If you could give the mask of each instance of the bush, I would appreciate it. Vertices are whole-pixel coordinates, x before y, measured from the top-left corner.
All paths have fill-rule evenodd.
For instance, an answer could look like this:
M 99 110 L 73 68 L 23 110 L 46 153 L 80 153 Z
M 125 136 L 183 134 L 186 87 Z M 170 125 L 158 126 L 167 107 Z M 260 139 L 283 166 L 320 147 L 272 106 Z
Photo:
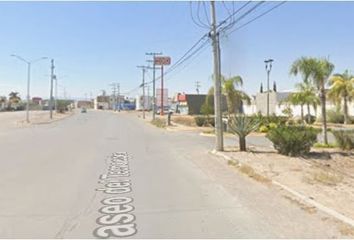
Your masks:
M 343 124 L 344 122 L 344 115 L 338 111 L 332 110 L 328 110 L 327 113 L 327 121 L 331 123 L 339 123 Z
M 238 135 L 239 139 L 239 143 L 240 151 L 246 151 L 246 136 L 258 128 L 259 124 L 258 120 L 247 117 L 244 115 L 236 115 L 236 114 L 230 117 L 229 126 L 230 129 L 233 134 Z
M 272 122 L 273 123 L 269 123 L 269 127 L 268 125 L 269 129 L 272 129 L 277 128 L 277 124 Z
M 201 116 L 197 116 L 193 119 L 195 119 L 195 122 L 198 127 L 200 127 L 204 126 L 204 125 L 207 121 L 206 122 L 207 118 L 202 116 Z
M 163 119 L 159 118 L 156 118 L 150 122 L 157 127 L 161 128 L 165 128 L 166 126 L 166 121 Z
M 354 130 L 332 130 L 332 132 L 334 136 L 339 147 L 344 150 L 349 150 L 354 149 Z
M 263 125 L 261 127 L 260 125 L 259 132 L 263 133 L 267 133 L 268 131 L 268 127 Z
M 215 118 L 211 117 L 207 119 L 206 122 L 213 127 L 215 127 Z
M 309 153 L 311 148 L 317 139 L 317 133 L 318 131 L 311 127 L 299 126 L 281 126 L 276 128 L 269 130 L 266 136 L 273 144 L 275 149 L 281 154 L 291 156 L 296 156 Z
M 187 126 L 195 126 L 195 119 L 191 116 L 180 116 L 176 115 L 178 116 L 172 116 L 172 121 L 175 123 Z
M 334 148 L 338 146 L 335 144 L 330 144 L 332 143 L 326 144 L 318 142 L 314 144 L 313 147 L 318 148 Z
M 313 115 L 306 114 L 304 118 L 305 118 L 305 122 L 308 124 L 312 124 L 316 121 L 316 117 Z

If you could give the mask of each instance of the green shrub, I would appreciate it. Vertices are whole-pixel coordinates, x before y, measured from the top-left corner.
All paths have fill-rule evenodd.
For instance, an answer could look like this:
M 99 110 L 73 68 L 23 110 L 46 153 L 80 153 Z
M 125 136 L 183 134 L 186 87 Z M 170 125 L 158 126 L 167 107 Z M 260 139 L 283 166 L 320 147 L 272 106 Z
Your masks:
M 159 118 L 155 118 L 155 119 L 151 121 L 151 124 L 155 125 L 157 127 L 161 128 L 165 128 L 166 126 L 166 121 L 163 119 Z
M 239 143 L 240 151 L 246 151 L 246 136 L 257 129 L 259 125 L 259 121 L 258 120 L 247 117 L 244 115 L 238 115 L 234 114 L 236 115 L 231 116 L 228 124 L 231 132 L 239 137 Z
M 206 119 L 206 123 L 207 123 L 213 127 L 215 127 L 215 118 L 213 117 L 208 117 L 210 118 Z
M 306 114 L 304 117 L 305 118 L 305 122 L 308 124 L 312 124 L 316 121 L 316 117 L 313 115 Z
M 200 127 L 204 126 L 204 125 L 206 122 L 207 118 L 203 116 L 197 116 L 194 118 L 195 120 L 196 125 Z
M 269 130 L 266 136 L 273 144 L 275 149 L 281 154 L 291 156 L 296 156 L 308 153 L 313 145 L 317 139 L 317 135 L 318 131 L 311 127 L 299 126 L 281 126 L 276 128 Z
M 272 122 L 273 123 L 269 123 L 269 127 L 268 125 L 269 129 L 272 129 L 277 128 L 277 124 Z
M 327 113 L 327 121 L 331 123 L 339 123 L 343 124 L 344 122 L 344 115 L 338 111 L 334 110 L 328 110 Z
M 334 136 L 339 147 L 344 150 L 349 150 L 354 149 L 354 130 L 332 130 L 332 132 Z
M 268 128 L 267 126 L 263 125 L 259 127 L 259 132 L 263 133 L 267 133 L 269 129 Z
M 332 143 L 326 144 L 318 142 L 316 142 L 313 146 L 313 147 L 318 148 L 334 148 L 338 146 L 335 144 L 330 144 Z

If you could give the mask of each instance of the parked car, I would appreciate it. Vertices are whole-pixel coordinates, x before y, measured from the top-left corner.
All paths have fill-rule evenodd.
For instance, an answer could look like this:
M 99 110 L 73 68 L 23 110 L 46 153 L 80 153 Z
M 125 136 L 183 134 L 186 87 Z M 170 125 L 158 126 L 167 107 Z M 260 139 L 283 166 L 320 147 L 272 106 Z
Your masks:
M 87 109 L 86 108 L 82 108 L 81 111 L 81 113 L 87 113 Z

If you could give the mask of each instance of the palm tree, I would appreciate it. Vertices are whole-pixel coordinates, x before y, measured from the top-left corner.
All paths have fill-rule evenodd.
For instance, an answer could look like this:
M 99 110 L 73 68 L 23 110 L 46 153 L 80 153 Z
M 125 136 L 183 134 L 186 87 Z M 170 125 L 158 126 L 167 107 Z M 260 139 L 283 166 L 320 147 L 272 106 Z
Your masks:
M 225 93 L 227 100 L 227 104 L 228 112 L 229 116 L 233 113 L 239 112 L 242 102 L 242 100 L 246 101 L 249 105 L 250 101 L 250 98 L 246 93 L 241 90 L 237 89 L 237 87 L 242 87 L 243 85 L 243 81 L 241 77 L 239 76 L 235 76 L 227 79 L 223 76 L 221 76 L 222 86 L 222 91 L 224 95 Z
M 4 96 L 0 96 L 0 110 L 1 110 L 6 107 L 4 107 L 4 106 L 6 102 L 6 97 Z
M 304 83 L 300 83 L 296 84 L 296 87 L 300 94 L 301 102 L 305 105 L 307 106 L 307 122 L 309 123 L 311 122 L 310 105 L 311 107 L 311 104 L 316 112 L 317 107 L 320 103 L 320 101 L 316 94 L 316 90 L 314 86 L 311 83 L 307 82 L 302 82 Z
M 300 105 L 301 109 L 301 117 L 302 123 L 304 120 L 304 112 L 303 107 L 305 103 L 304 100 L 303 93 L 301 92 L 297 92 L 295 93 L 291 93 L 285 100 L 285 102 L 287 102 L 291 104 L 292 105 L 297 106 L 295 105 Z
M 353 97 L 354 97 L 354 76 L 350 74 L 348 70 L 347 70 L 342 74 L 335 74 L 329 79 L 330 89 L 328 93 L 328 97 L 336 102 L 340 102 L 339 103 L 343 101 L 344 123 L 345 124 L 349 124 L 348 107 L 348 102 L 351 102 Z
M 19 93 L 17 92 L 10 92 L 9 97 L 9 102 L 10 106 L 15 105 L 17 105 L 21 100 L 20 96 L 19 98 Z
M 295 61 L 292 65 L 290 70 L 290 74 L 296 75 L 301 74 L 303 78 L 304 82 L 311 82 L 315 85 L 320 96 L 321 109 L 322 119 L 322 131 L 324 138 L 324 143 L 328 145 L 327 130 L 326 107 L 326 93 L 325 86 L 331 74 L 334 69 L 334 65 L 326 59 L 322 58 L 321 59 L 315 58 L 306 57 L 302 57 Z

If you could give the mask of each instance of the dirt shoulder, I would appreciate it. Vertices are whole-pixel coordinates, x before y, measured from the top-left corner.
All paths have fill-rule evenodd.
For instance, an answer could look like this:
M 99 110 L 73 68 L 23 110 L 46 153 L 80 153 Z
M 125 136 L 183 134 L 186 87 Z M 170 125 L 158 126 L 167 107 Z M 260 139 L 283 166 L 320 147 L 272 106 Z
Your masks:
M 26 111 L 22 111 L 20 112 L 4 112 L 0 113 L 0 119 L 2 122 L 2 128 L 6 129 L 19 128 L 27 127 L 40 124 L 47 124 L 61 120 L 73 115 L 75 111 L 63 113 L 54 113 L 53 111 L 53 117 L 51 120 L 49 115 L 49 111 L 30 111 L 30 123 L 27 123 L 25 119 L 26 115 Z
M 339 213 L 352 220 L 354 216 L 354 152 L 343 152 L 338 149 L 325 150 L 313 149 L 308 157 L 289 157 L 278 154 L 275 150 L 251 147 L 249 152 L 238 152 L 234 147 L 229 147 L 221 154 L 229 159 L 228 164 L 232 167 L 254 179 L 263 183 L 276 182 L 281 184 L 322 205 Z

